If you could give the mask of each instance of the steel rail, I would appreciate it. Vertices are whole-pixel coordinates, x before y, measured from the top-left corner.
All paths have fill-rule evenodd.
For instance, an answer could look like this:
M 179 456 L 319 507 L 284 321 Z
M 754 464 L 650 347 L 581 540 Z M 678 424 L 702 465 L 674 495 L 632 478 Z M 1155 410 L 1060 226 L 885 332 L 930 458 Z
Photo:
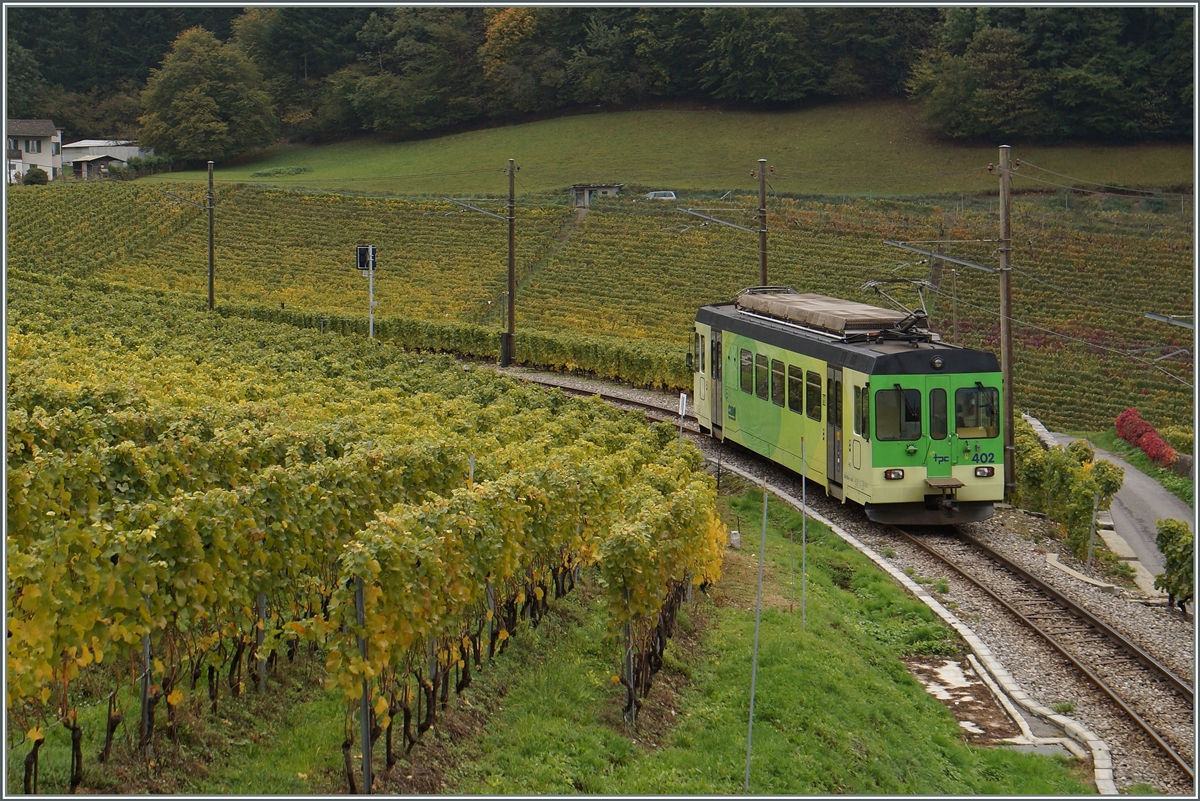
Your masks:
M 567 386 L 526 375 L 514 374 L 518 378 L 549 388 L 558 389 L 570 394 L 581 397 L 589 397 L 597 395 L 607 402 L 632 406 L 644 411 L 648 414 L 662 415 L 661 421 L 678 424 L 679 416 L 678 412 L 666 407 L 631 399 L 601 391 Z M 684 429 L 692 433 L 699 433 L 699 424 L 694 414 L 690 412 L 684 416 L 685 423 Z
M 1039 635 L 1103 692 L 1131 719 L 1194 781 L 1193 767 L 1146 721 L 1121 698 L 1116 691 L 1072 654 L 1052 635 L 969 572 L 929 544 L 897 527 L 891 529 L 946 564 L 984 592 Z M 1143 664 L 1153 663 L 1153 670 L 1163 677 L 1192 703 L 1192 689 L 1141 649 L 1078 605 L 1063 596 L 1038 579 L 973 538 L 960 534 L 960 538 L 983 551 L 985 556 L 1044 593 L 1063 606 L 1068 614 L 1079 617 L 1081 622 L 1090 625 L 1131 653 Z

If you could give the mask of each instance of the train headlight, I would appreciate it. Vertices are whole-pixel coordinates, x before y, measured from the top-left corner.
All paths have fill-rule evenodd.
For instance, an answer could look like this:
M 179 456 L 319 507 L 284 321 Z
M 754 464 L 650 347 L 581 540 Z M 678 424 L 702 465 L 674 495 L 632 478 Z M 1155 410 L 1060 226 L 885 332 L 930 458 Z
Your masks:
M 944 360 L 939 356 L 937 356 L 932 359 L 931 364 L 934 370 L 942 370 L 945 365 Z
M 884 477 L 888 480 L 900 480 L 904 478 L 904 469 L 889 469 L 884 471 Z
M 994 476 L 996 470 L 991 466 L 979 466 L 981 467 L 976 467 L 974 472 L 976 477 L 985 478 Z

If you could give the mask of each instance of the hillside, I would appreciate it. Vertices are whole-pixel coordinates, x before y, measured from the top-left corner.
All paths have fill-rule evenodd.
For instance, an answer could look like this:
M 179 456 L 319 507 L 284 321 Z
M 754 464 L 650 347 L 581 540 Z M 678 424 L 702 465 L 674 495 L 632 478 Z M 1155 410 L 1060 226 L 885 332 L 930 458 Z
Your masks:
M 1144 313 L 1184 313 L 1192 306 L 1192 220 L 1163 202 L 1089 196 L 1072 199 L 1021 195 L 1014 204 L 1014 328 L 1017 407 L 1070 430 L 1102 430 L 1126 406 L 1136 406 L 1158 425 L 1187 424 L 1191 417 L 1193 364 L 1189 353 L 1171 353 L 1190 344 L 1185 330 L 1148 321 Z M 380 251 L 375 332 L 402 345 L 494 359 L 503 318 L 506 245 L 504 225 L 446 202 L 249 187 L 222 187 L 218 194 L 216 296 L 220 313 L 366 334 L 367 283 L 353 268 L 354 245 L 370 240 Z M 606 199 L 581 219 L 559 195 L 524 197 L 517 210 L 517 358 L 525 363 L 586 371 L 649 386 L 690 387 L 683 359 L 696 307 L 728 298 L 757 280 L 756 237 L 635 198 Z M 160 194 L 142 183 L 18 188 L 10 194 L 10 270 L 15 274 L 62 274 L 126 287 L 176 293 L 202 303 L 206 295 L 207 229 L 202 215 Z M 769 203 L 769 279 L 804 290 L 889 305 L 863 283 L 881 278 L 929 279 L 929 267 L 914 255 L 883 244 L 884 239 L 956 241 L 948 250 L 960 258 L 994 264 L 995 207 L 987 198 L 959 204 L 870 200 L 826 201 L 773 198 Z M 995 276 L 959 267 L 927 298 L 934 325 L 949 341 L 998 350 L 998 291 Z M 682 194 L 680 204 L 696 204 L 727 220 L 749 225 L 756 198 L 740 194 L 721 200 Z M 910 289 L 892 292 L 904 304 L 918 302 Z M 188 184 L 178 191 L 199 198 L 203 187 Z M 91 237 L 89 231 L 111 231 L 113 236 Z
M 508 191 L 503 171 L 511 157 L 521 165 L 516 191 L 521 194 L 564 190 L 573 183 L 621 181 L 631 187 L 757 192 L 757 182 L 749 173 L 763 157 L 776 169 L 770 178 L 771 192 L 861 196 L 896 196 L 995 193 L 997 181 L 982 168 L 998 159 L 996 146 L 948 144 L 926 133 L 917 104 L 900 99 L 863 103 L 839 103 L 796 112 L 715 112 L 703 110 L 651 110 L 574 116 L 401 143 L 365 138 L 321 146 L 292 146 L 276 149 L 260 160 L 234 165 L 216 164 L 216 179 L 221 182 L 260 181 L 281 186 L 443 196 L 502 195 Z M 1191 186 L 1193 153 L 1189 144 L 1153 144 L 1119 147 L 1088 143 L 1052 147 L 1012 142 L 1014 157 L 1078 179 L 1120 186 L 1160 188 Z M 255 179 L 253 173 L 289 166 L 308 168 L 302 174 Z M 155 176 L 149 180 L 204 180 L 200 171 Z M 1017 179 L 1017 189 L 1055 189 L 1038 181 Z

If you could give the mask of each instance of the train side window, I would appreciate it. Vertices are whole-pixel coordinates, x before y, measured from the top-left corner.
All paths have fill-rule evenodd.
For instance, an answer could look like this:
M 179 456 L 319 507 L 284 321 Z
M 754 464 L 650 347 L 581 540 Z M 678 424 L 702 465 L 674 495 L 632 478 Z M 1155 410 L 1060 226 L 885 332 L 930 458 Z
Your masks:
M 740 387 L 743 392 L 752 393 L 753 389 L 754 378 L 753 374 L 754 364 L 753 356 L 750 351 L 743 349 L 740 352 Z
M 785 396 L 784 365 L 782 361 L 776 360 L 771 360 L 771 384 L 770 389 L 772 402 L 781 407 L 785 405 Z
M 999 394 L 997 388 L 978 385 L 974 387 L 959 388 L 955 393 L 956 433 L 960 438 L 968 439 L 977 438 L 991 438 L 999 435 L 1000 425 Z
M 803 374 L 803 370 L 793 365 L 787 366 L 787 400 L 788 408 L 797 413 L 803 413 L 803 389 L 804 385 Z
M 870 438 L 869 430 L 870 410 L 869 387 L 865 386 L 860 388 L 861 402 L 861 422 L 860 424 L 863 438 L 869 440 Z
M 697 351 L 700 366 L 699 369 L 701 373 L 705 373 L 706 338 L 704 335 L 700 335 L 700 340 L 699 347 Z
M 947 397 L 946 391 L 940 387 L 930 390 L 930 437 L 935 440 L 942 440 L 946 438 L 948 430 Z
M 869 439 L 869 414 L 868 410 L 869 398 L 867 388 L 855 386 L 852 391 L 853 401 L 853 431 L 855 435 Z
M 710 362 L 712 369 L 712 379 L 715 381 L 722 381 L 722 365 L 719 340 L 713 339 L 711 342 L 711 357 Z
M 826 403 L 827 407 L 827 418 L 832 421 L 840 428 L 843 420 L 842 413 L 842 381 L 836 381 L 832 378 L 827 378 L 827 385 Z
M 898 385 L 894 388 L 876 391 L 875 399 L 876 439 L 882 441 L 917 440 L 921 435 L 921 393 L 914 389 L 901 389 Z
M 755 386 L 756 394 L 759 398 L 768 399 L 768 387 L 769 361 L 766 355 L 760 354 L 755 354 Z
M 806 405 L 808 417 L 819 422 L 821 421 L 821 379 L 819 373 L 808 371 L 806 375 Z

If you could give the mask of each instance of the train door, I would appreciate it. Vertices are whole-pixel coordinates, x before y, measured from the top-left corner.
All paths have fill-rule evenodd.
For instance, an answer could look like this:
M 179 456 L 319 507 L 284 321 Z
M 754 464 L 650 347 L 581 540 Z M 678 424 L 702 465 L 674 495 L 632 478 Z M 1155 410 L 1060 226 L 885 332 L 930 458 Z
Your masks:
M 715 328 L 710 331 L 711 346 L 710 365 L 711 389 L 710 393 L 711 401 L 711 432 L 713 437 L 720 441 L 723 441 L 723 420 L 724 404 L 722 384 L 723 355 L 722 346 L 722 332 Z
M 951 476 L 955 458 L 953 429 L 949 425 L 949 407 L 951 387 L 949 376 L 928 376 L 926 381 L 927 395 L 929 446 L 927 465 L 927 474 L 930 478 Z
M 830 367 L 827 377 L 826 398 L 827 440 L 827 466 L 828 490 L 830 495 L 839 499 L 843 499 L 843 425 L 842 372 L 841 368 Z

